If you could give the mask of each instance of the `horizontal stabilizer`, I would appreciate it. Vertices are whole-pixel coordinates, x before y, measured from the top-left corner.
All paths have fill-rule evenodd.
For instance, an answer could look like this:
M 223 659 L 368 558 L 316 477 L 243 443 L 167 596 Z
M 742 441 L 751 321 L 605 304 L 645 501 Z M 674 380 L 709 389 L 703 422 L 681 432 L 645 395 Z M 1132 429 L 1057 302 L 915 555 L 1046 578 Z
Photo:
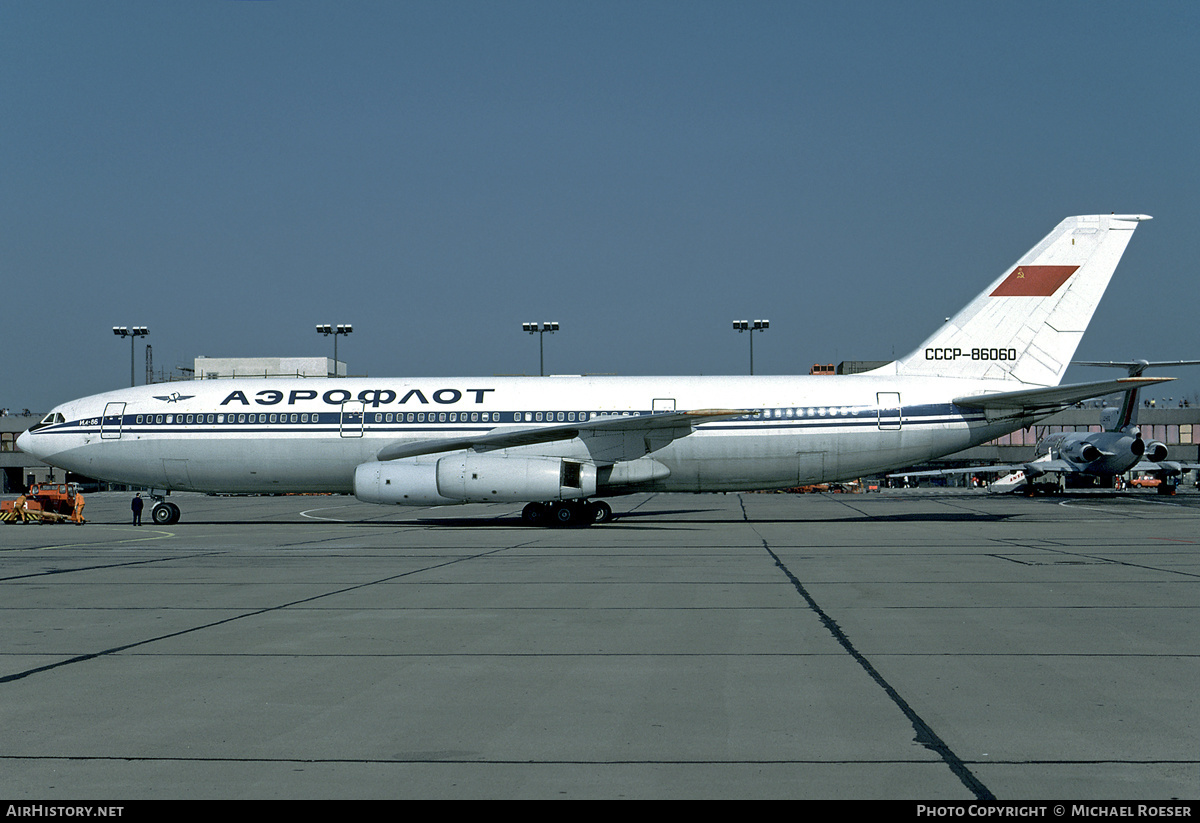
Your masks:
M 970 408 L 1040 412 L 1061 407 L 1108 394 L 1127 391 L 1176 379 L 1167 377 L 1128 377 L 1115 380 L 969 396 L 954 398 L 953 404 L 963 407 Z
M 1130 376 L 1140 376 L 1146 368 L 1152 368 L 1200 365 L 1200 360 L 1151 361 L 1141 360 L 1132 360 L 1128 361 L 1072 361 L 1074 365 L 1097 367 L 1114 367 L 1127 369 Z
M 466 449 L 495 450 L 586 437 L 588 433 L 647 432 L 658 430 L 683 429 L 681 436 L 690 433 L 694 424 L 755 414 L 753 410 L 721 409 L 700 410 L 629 416 L 612 415 L 593 418 L 584 422 L 541 427 L 527 426 L 513 426 L 495 429 L 478 435 L 417 441 L 401 441 L 385 447 L 376 454 L 379 462 Z

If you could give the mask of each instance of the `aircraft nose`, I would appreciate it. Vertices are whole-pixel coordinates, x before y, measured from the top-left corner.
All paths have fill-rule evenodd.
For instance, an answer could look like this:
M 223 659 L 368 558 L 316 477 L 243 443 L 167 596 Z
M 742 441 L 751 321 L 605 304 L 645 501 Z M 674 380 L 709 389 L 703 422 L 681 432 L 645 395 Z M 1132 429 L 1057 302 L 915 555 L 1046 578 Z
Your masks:
M 38 456 L 33 447 L 33 437 L 28 430 L 20 434 L 16 440 L 16 446 L 21 452 L 33 455 Z

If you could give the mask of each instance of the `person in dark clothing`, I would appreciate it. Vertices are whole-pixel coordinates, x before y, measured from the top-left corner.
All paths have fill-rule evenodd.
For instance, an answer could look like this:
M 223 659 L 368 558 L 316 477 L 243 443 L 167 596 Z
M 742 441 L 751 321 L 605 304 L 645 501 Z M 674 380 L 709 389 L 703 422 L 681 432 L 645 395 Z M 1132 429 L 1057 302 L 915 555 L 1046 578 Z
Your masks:
M 133 516 L 133 525 L 137 526 L 141 526 L 141 519 L 144 503 L 138 492 L 133 499 L 131 505 Z

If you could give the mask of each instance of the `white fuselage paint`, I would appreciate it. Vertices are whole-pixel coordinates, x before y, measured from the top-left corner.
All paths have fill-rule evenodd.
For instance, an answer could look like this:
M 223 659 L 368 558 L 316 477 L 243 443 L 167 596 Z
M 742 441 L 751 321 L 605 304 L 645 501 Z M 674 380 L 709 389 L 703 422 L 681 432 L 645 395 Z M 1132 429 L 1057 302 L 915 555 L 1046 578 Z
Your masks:
M 155 488 L 225 493 L 352 492 L 355 467 L 373 460 L 382 447 L 404 441 L 433 440 L 519 426 L 557 425 L 605 415 L 644 415 L 659 411 L 723 408 L 753 411 L 756 415 L 699 424 L 693 433 L 656 446 L 653 433 L 616 436 L 651 440 L 636 447 L 670 472 L 638 484 L 600 488 L 599 495 L 645 490 L 698 492 L 762 489 L 851 478 L 913 464 L 975 445 L 1028 424 L 1031 416 L 990 420 L 981 411 L 952 406 L 951 398 L 1012 388 L 1012 382 L 926 377 L 901 377 L 878 372 L 846 376 L 750 377 L 520 377 L 388 379 L 249 379 L 184 382 L 131 388 L 83 398 L 57 407 L 62 419 L 22 435 L 18 446 L 47 462 L 88 477 Z M 501 454 L 567 457 L 604 465 L 631 448 L 604 438 L 577 439 L 506 449 Z

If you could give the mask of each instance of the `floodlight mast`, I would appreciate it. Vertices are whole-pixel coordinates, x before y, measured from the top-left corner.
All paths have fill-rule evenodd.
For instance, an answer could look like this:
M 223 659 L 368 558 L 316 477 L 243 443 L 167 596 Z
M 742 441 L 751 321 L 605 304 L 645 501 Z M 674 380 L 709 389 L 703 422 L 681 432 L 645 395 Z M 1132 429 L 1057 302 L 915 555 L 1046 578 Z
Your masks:
M 750 332 L 750 375 L 754 375 L 753 333 L 764 331 L 769 328 L 769 320 L 762 319 L 752 321 L 744 320 L 734 320 L 732 324 L 734 330 L 739 333 L 746 332 Z
M 115 336 L 122 337 L 129 337 L 131 342 L 131 387 L 135 386 L 135 341 L 137 337 L 148 335 L 148 328 L 144 326 L 127 327 L 121 326 L 114 326 L 112 329 Z
M 333 335 L 334 339 L 334 376 L 337 377 L 338 365 L 337 339 L 339 335 L 347 335 L 353 332 L 353 328 L 351 324 L 337 324 L 336 326 L 328 324 L 316 324 L 317 333 L 327 336 Z
M 528 322 L 522 323 L 522 330 L 530 334 L 539 334 L 539 371 L 541 376 L 544 376 L 544 334 L 548 332 L 552 334 L 559 329 L 559 322 L 545 321 L 540 325 L 535 322 Z

